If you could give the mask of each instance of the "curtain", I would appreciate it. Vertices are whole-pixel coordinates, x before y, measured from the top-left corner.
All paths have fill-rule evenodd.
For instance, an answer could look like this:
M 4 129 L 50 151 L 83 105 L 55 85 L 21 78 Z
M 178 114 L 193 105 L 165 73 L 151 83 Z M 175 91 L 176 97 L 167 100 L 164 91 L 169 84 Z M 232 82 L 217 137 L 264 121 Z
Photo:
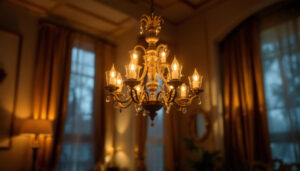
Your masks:
M 222 45 L 224 74 L 223 77 L 224 104 L 225 146 L 226 156 L 230 163 L 234 165 L 244 162 L 260 161 L 267 162 L 270 158 L 269 138 L 263 87 L 259 43 L 259 33 L 257 28 L 257 24 L 253 21 L 247 21 L 240 26 L 224 40 Z
M 144 171 L 146 170 L 145 155 L 146 152 L 145 147 L 147 136 L 147 117 L 149 117 L 144 115 L 144 114 L 138 114 L 136 117 L 136 155 L 136 167 L 137 171 Z
M 173 171 L 180 170 L 181 157 L 180 148 L 181 141 L 182 141 L 180 137 L 180 116 L 178 116 L 182 113 L 179 113 L 173 109 L 170 113 L 171 114 L 164 114 L 164 170 L 169 171 Z
M 95 156 L 96 160 L 100 165 L 104 166 L 105 162 L 105 152 L 106 154 L 105 145 L 110 143 L 105 141 L 108 133 L 109 134 L 113 134 L 114 129 L 113 124 L 108 124 L 114 122 L 113 116 L 114 114 L 114 109 L 111 103 L 105 103 L 105 97 L 104 86 L 106 85 L 105 78 L 105 71 L 109 70 L 111 65 L 113 62 L 113 56 L 114 47 L 107 43 L 100 41 L 96 41 L 96 51 L 95 70 L 96 68 L 95 77 L 94 103 L 94 119 L 97 123 L 94 124 L 95 128 L 95 135 L 94 133 L 95 141 L 95 148 L 97 152 Z
M 292 4 L 277 11 L 264 16 L 261 20 L 261 30 L 260 34 L 261 40 L 261 50 L 263 67 L 265 91 L 270 135 L 272 158 L 282 160 L 286 163 L 300 162 L 300 79 L 300 3 L 296 4 Z
M 50 170 L 54 169 L 60 150 L 64 123 L 67 109 L 70 68 L 70 57 L 72 37 L 69 31 L 50 24 L 42 23 L 39 35 L 39 41 L 37 53 L 37 59 L 35 72 L 33 98 L 33 117 L 36 119 L 48 119 L 54 121 L 54 133 L 53 137 L 41 137 L 41 143 L 38 155 L 37 165 L 38 170 Z
M 34 84 L 34 118 L 38 119 L 48 119 L 54 121 L 54 135 L 45 138 L 39 151 L 38 158 L 39 170 L 83 170 L 102 169 L 96 166 L 104 167 L 106 125 L 106 114 L 111 115 L 113 110 L 111 106 L 105 104 L 104 87 L 104 70 L 108 70 L 105 64 L 110 64 L 113 57 L 113 46 L 99 39 L 68 29 L 46 23 L 41 24 L 39 48 L 38 46 L 36 69 Z

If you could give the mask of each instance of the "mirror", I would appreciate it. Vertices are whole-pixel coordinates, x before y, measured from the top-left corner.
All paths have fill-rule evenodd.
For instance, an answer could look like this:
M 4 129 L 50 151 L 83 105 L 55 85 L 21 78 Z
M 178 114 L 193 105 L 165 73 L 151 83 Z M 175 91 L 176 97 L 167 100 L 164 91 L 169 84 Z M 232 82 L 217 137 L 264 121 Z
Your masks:
M 205 123 L 205 119 L 202 114 L 196 114 L 196 135 L 199 137 L 201 137 L 205 134 L 206 130 Z
M 189 119 L 189 131 L 190 137 L 192 137 L 195 141 L 200 142 L 202 142 L 207 139 L 208 136 L 210 131 L 210 122 L 207 113 L 198 109 L 199 110 L 197 110 L 190 114 Z

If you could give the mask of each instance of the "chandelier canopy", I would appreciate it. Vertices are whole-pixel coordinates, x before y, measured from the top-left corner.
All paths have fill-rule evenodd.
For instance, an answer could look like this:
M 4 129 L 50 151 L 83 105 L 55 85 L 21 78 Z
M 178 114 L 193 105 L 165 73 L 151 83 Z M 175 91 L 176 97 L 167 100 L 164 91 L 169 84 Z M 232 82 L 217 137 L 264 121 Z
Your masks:
M 136 45 L 130 53 L 130 63 L 125 65 L 126 73 L 124 82 L 121 75 L 112 65 L 111 70 L 106 72 L 106 79 L 107 83 L 106 88 L 110 94 L 107 97 L 107 102 L 112 101 L 120 108 L 126 108 L 134 103 L 137 114 L 141 114 L 148 115 L 152 121 L 152 126 L 154 125 L 153 121 L 157 111 L 164 107 L 168 114 L 172 106 L 186 114 L 187 108 L 197 97 L 201 105 L 200 93 L 203 92 L 202 85 L 203 76 L 199 75 L 198 71 L 195 69 L 193 74 L 188 79 L 189 85 L 184 83 L 181 72 L 182 68 L 175 56 L 171 65 L 167 63 L 167 59 L 169 52 L 167 45 L 163 44 L 158 44 L 159 38 L 158 36 L 161 30 L 161 26 L 163 23 L 163 19 L 152 12 L 151 16 L 143 15 L 140 20 L 140 34 L 145 35 L 145 40 L 149 46 Z M 128 89 L 123 91 L 124 86 Z M 140 67 L 139 63 L 143 63 Z

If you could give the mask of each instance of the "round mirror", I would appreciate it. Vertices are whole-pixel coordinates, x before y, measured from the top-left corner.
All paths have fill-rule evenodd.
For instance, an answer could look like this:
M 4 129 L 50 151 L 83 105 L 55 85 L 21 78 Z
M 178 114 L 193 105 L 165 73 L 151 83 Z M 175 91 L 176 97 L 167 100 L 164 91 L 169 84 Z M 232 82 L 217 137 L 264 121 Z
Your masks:
M 197 110 L 189 116 L 189 133 L 192 138 L 196 141 L 201 142 L 205 140 L 208 136 L 210 129 L 209 131 L 210 123 L 206 113 L 202 111 Z
M 196 117 L 196 134 L 198 137 L 202 137 L 205 133 L 206 132 L 205 119 L 202 114 L 197 114 Z

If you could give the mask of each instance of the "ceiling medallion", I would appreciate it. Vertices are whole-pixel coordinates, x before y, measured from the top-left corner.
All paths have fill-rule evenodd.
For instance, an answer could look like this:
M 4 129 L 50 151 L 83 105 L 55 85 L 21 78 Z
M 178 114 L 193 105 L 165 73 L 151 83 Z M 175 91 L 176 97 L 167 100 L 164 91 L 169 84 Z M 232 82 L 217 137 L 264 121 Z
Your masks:
M 156 44 L 159 40 L 158 36 L 161 30 L 161 26 L 163 23 L 163 19 L 152 12 L 151 16 L 143 15 L 140 20 L 140 34 L 145 35 L 145 40 L 148 44 L 148 46 L 136 45 L 130 53 L 130 63 L 125 65 L 126 73 L 124 82 L 121 75 L 112 65 L 111 70 L 106 72 L 106 80 L 107 84 L 105 88 L 108 90 L 109 94 L 106 100 L 108 102 L 112 101 L 117 107 L 124 108 L 128 108 L 133 102 L 138 115 L 139 114 L 148 115 L 152 121 L 152 126 L 154 125 L 153 121 L 157 111 L 164 107 L 166 112 L 169 113 L 172 106 L 183 113 L 186 113 L 188 107 L 196 97 L 201 105 L 200 93 L 203 92 L 202 85 L 203 76 L 200 75 L 195 68 L 193 75 L 188 78 L 189 82 L 189 86 L 184 83 L 181 72 L 182 68 L 175 56 L 170 66 L 167 62 L 167 59 L 169 52 L 167 45 L 163 44 Z M 138 60 L 142 57 L 142 61 Z M 127 87 L 126 92 L 124 87 Z

